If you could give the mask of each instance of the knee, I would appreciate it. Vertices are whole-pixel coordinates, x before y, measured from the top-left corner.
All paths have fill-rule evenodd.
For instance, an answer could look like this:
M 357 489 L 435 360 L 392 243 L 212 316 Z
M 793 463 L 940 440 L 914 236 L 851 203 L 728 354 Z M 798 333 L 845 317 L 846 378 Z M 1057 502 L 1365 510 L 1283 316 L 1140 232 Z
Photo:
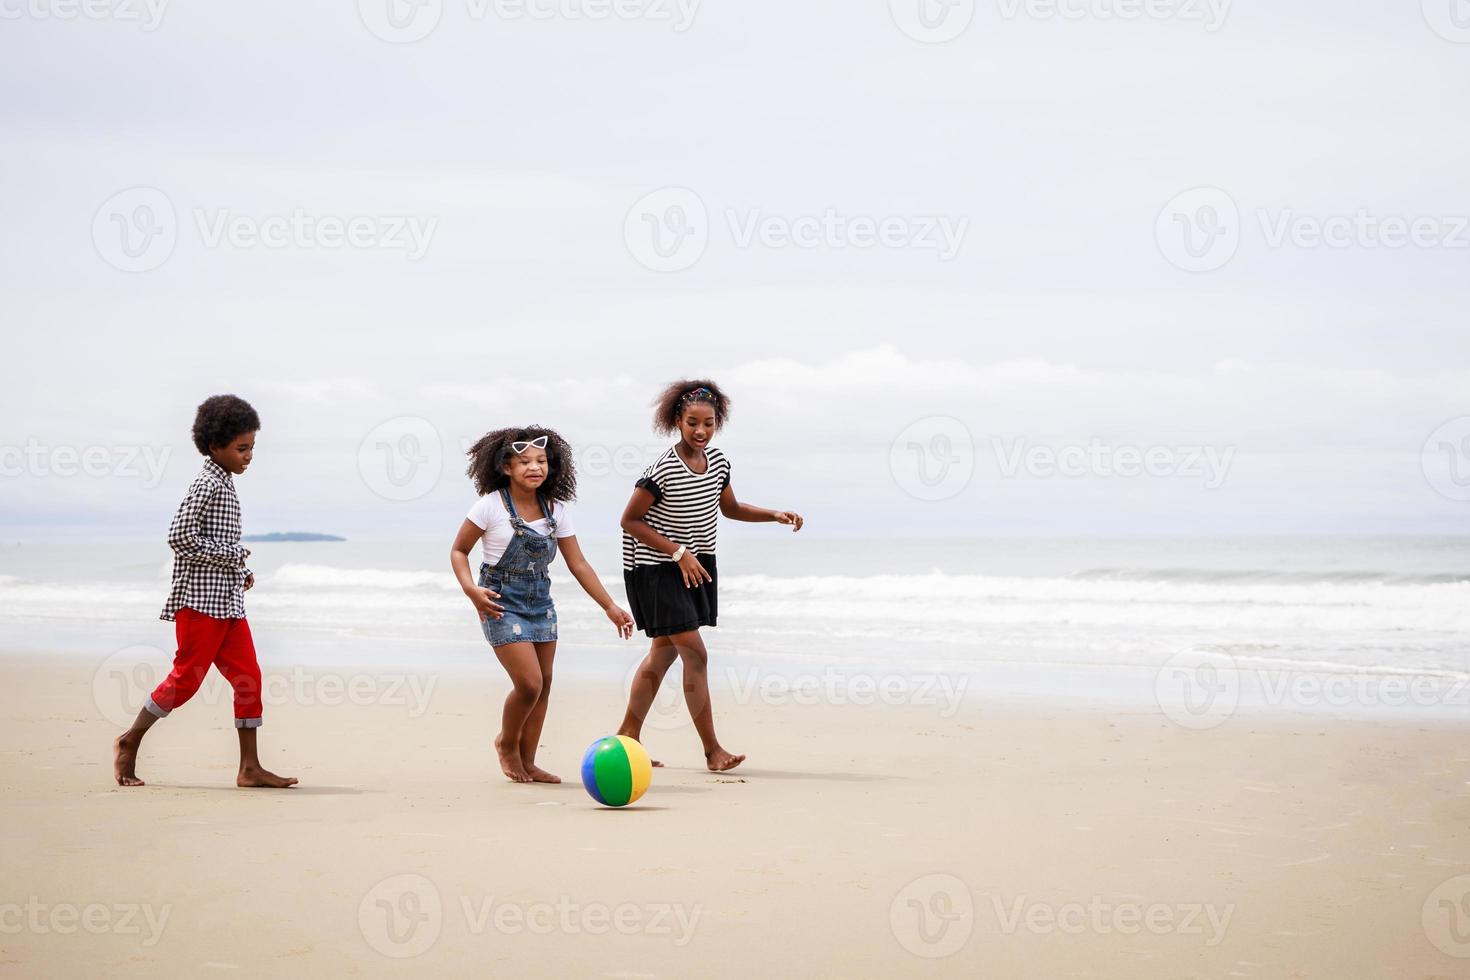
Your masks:
M 543 699 L 548 696 L 552 685 L 553 676 L 551 671 L 547 670 L 542 673 L 540 681 L 540 685 L 539 698 Z
M 707 661 L 707 652 L 701 647 L 680 647 L 678 653 L 686 673 L 693 671 L 698 672 L 706 670 Z
M 514 689 L 512 695 L 528 705 L 533 705 L 542 695 L 544 688 L 543 679 L 539 676 L 522 675 L 513 679 Z

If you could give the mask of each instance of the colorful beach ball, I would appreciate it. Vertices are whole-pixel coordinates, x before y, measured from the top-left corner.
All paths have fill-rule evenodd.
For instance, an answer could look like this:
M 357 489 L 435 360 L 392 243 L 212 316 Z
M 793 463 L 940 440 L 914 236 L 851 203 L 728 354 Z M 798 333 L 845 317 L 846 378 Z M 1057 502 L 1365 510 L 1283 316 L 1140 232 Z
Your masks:
M 612 807 L 621 807 L 637 801 L 647 789 L 651 781 L 652 765 L 649 755 L 639 742 L 629 737 L 620 735 L 600 738 L 589 747 L 583 758 L 581 770 L 583 785 L 597 803 Z

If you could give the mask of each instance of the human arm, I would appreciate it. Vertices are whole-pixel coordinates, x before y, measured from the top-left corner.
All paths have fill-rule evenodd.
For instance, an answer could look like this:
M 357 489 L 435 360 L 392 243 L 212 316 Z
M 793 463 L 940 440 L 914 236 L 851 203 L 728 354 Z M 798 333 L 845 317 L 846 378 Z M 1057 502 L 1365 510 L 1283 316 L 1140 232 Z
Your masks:
M 563 538 L 558 538 L 557 544 L 564 558 L 567 568 L 583 589 L 603 610 L 609 619 L 617 628 L 620 637 L 626 639 L 631 636 L 634 625 L 631 615 L 616 604 L 585 557 L 575 536 L 571 535 Z
M 480 587 L 472 574 L 469 564 L 469 554 L 483 536 L 484 530 L 465 518 L 451 547 L 450 561 L 456 577 L 461 587 L 476 609 L 481 619 L 494 618 L 499 619 L 503 614 L 503 607 L 492 600 L 500 598 L 499 594 L 487 588 Z
M 656 551 L 671 556 L 681 547 L 659 533 L 646 522 L 645 517 L 655 502 L 654 493 L 640 484 L 634 490 L 620 522 L 622 529 L 637 541 Z M 713 579 L 692 551 L 686 549 L 678 561 L 679 567 L 686 587 L 695 587 Z
M 732 484 L 727 482 L 720 495 L 720 509 L 722 514 L 729 519 L 747 522 L 774 522 L 792 526 L 794 532 L 800 530 L 804 524 L 804 519 L 798 513 L 758 507 L 740 502 L 735 495 Z

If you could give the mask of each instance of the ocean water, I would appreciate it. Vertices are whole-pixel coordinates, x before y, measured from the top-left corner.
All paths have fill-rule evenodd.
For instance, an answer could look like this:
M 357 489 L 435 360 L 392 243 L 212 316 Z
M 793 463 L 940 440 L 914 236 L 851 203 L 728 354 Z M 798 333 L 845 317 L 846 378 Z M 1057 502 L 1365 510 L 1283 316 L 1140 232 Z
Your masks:
M 722 538 L 719 625 L 707 642 L 722 659 L 853 670 L 981 671 L 1003 665 L 1035 665 L 1063 672 L 1085 668 L 1156 669 L 1179 656 L 1227 656 L 1231 663 L 1334 672 L 1402 673 L 1447 679 L 1470 678 L 1470 538 L 1064 539 L 824 539 L 766 530 Z M 449 570 L 447 541 L 417 540 L 252 544 L 258 584 L 246 601 L 257 642 L 297 659 L 321 662 L 377 661 L 433 666 L 474 661 L 488 653 L 471 608 Z M 9 543 L 0 546 L 0 649 L 101 656 L 131 643 L 171 646 L 171 628 L 156 618 L 168 588 L 170 556 L 160 540 L 89 545 Z M 621 651 L 618 664 L 642 651 L 644 641 L 619 642 L 605 618 L 558 563 L 553 569 L 563 649 Z M 623 594 L 616 540 L 581 539 L 585 551 L 619 603 Z

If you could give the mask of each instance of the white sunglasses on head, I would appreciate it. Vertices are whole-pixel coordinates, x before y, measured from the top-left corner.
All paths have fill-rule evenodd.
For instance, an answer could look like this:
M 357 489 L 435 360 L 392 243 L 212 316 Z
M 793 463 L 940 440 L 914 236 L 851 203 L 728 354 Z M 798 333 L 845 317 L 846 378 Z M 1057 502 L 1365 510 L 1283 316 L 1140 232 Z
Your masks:
M 533 440 L 527 441 L 516 441 L 511 443 L 511 450 L 518 455 L 523 453 L 529 448 L 546 449 L 548 442 L 548 437 L 544 435 Z

